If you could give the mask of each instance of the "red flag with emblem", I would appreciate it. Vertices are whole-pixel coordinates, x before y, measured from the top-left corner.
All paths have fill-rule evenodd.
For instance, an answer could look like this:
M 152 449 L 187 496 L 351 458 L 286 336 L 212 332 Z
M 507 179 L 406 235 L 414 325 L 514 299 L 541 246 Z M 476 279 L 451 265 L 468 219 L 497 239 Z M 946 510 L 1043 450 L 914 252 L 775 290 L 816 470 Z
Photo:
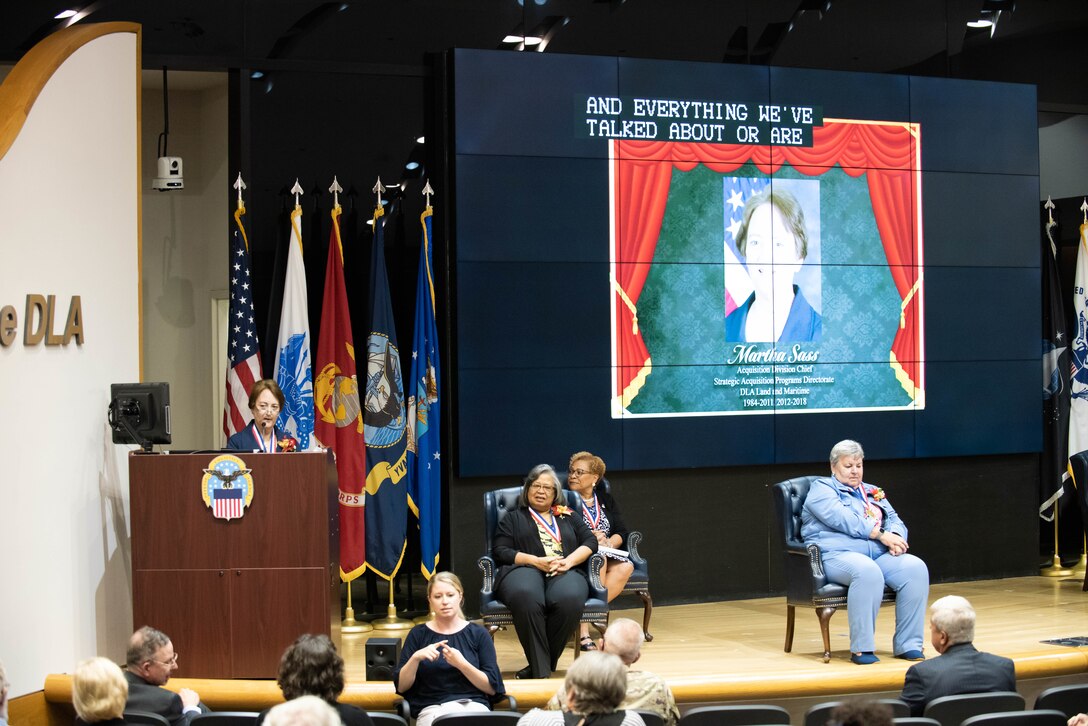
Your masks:
M 321 445 L 331 448 L 335 454 L 339 481 L 340 573 L 343 581 L 348 582 L 362 574 L 365 568 L 365 445 L 354 349 L 343 271 L 343 256 L 339 222 L 341 207 L 337 204 L 332 211 L 332 222 L 316 363 L 317 375 L 314 382 L 314 391 L 316 415 L 315 434 Z

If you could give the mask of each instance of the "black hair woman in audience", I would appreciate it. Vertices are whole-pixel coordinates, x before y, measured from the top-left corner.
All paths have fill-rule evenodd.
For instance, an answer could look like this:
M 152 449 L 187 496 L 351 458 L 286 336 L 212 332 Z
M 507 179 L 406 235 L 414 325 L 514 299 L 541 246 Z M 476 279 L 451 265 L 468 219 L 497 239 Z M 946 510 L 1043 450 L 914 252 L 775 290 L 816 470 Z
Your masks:
M 600 546 L 625 551 L 629 532 L 618 507 L 612 496 L 599 485 L 607 469 L 602 459 L 587 451 L 580 451 L 571 456 L 568 471 L 568 488 L 578 494 L 581 500 L 581 513 L 584 522 L 591 530 Z M 607 599 L 610 603 L 622 592 L 635 568 L 627 558 L 611 553 L 605 553 L 601 574 L 601 580 L 607 591 Z M 589 634 L 589 623 L 581 623 L 579 635 L 581 651 L 595 650 L 596 646 Z
M 435 717 L 451 713 L 490 711 L 492 703 L 504 695 L 504 687 L 493 642 L 486 629 L 465 619 L 462 612 L 464 598 L 462 582 L 451 572 L 437 572 L 428 581 L 427 596 L 434 620 L 416 626 L 409 632 L 402 650 L 400 662 L 393 676 L 396 691 L 405 697 L 417 726 L 429 726 Z
M 548 464 L 534 466 L 525 478 L 518 508 L 508 513 L 499 523 L 493 541 L 492 554 L 499 568 L 495 587 L 499 598 L 510 608 L 518 636 L 529 665 L 517 673 L 516 678 L 548 678 L 555 669 L 567 641 L 577 626 L 589 589 L 586 561 L 597 550 L 597 539 L 579 516 L 566 506 L 555 470 Z
M 364 710 L 352 705 L 339 703 L 338 699 L 344 688 L 344 661 L 327 635 L 303 634 L 282 655 L 277 681 L 285 700 L 290 701 L 305 695 L 317 696 L 336 709 L 344 726 L 374 726 L 373 722 Z M 258 716 L 257 725 L 261 724 L 268 712 L 267 708 Z

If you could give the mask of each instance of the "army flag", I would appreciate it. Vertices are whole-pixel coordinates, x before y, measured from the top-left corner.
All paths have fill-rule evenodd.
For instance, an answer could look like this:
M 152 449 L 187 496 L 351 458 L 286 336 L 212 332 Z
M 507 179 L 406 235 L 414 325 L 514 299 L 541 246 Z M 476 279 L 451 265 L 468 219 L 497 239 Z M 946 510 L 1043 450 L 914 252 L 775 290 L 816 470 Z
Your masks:
M 441 526 L 441 500 L 439 362 L 433 271 L 432 234 L 432 210 L 429 205 L 421 216 L 422 238 L 417 285 L 416 306 L 409 391 L 409 413 L 410 443 L 408 497 L 408 505 L 418 521 L 422 572 L 429 579 L 437 569 Z
M 318 373 L 314 382 L 315 420 L 315 437 L 321 445 L 332 449 L 335 453 L 339 487 L 340 574 L 344 582 L 353 580 L 365 571 L 365 444 L 354 347 L 343 269 L 343 249 L 339 222 L 342 209 L 337 204 L 331 212 L 332 221 L 316 361 Z
M 298 440 L 298 450 L 309 450 L 314 421 L 314 412 L 306 281 L 302 247 L 302 209 L 297 203 L 290 215 L 290 237 L 276 356 L 274 378 L 284 394 L 285 404 L 276 425 Z M 301 190 L 296 181 L 295 188 Z
M 228 268 L 230 291 L 227 352 L 228 360 L 223 421 L 223 432 L 227 438 L 246 427 L 249 417 L 248 393 L 255 382 L 263 378 L 258 338 L 255 323 L 252 282 L 250 276 L 250 259 L 246 234 L 241 218 L 246 209 L 240 203 L 234 214 L 235 228 L 231 241 Z
M 402 375 L 384 256 L 384 212 L 379 204 L 373 215 L 373 242 L 370 273 L 371 317 L 366 347 L 366 382 L 363 406 L 364 435 L 366 442 L 366 566 L 381 578 L 392 580 L 402 561 L 406 540 L 407 496 L 407 416 Z

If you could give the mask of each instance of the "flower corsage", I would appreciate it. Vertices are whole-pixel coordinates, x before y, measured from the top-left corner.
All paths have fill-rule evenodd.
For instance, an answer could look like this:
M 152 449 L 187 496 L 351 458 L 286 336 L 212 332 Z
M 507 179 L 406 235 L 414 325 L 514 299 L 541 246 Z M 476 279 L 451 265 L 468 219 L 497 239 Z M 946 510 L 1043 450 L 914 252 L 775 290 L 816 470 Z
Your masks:
M 573 514 L 573 510 L 566 506 L 562 505 L 554 505 L 551 509 L 552 514 L 555 516 L 567 516 Z
M 277 441 L 278 449 L 282 452 L 292 452 L 296 451 L 298 444 L 297 440 L 292 437 L 288 436 Z
M 884 500 L 886 497 L 886 495 L 882 488 L 878 487 L 870 490 L 870 496 L 874 502 L 878 502 Z

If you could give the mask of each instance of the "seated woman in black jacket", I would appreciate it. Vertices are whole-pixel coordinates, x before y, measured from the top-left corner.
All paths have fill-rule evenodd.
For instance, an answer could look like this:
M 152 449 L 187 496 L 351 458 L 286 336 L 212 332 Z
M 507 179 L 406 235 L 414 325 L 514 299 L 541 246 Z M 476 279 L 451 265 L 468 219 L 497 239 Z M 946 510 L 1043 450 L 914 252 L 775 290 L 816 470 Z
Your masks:
M 344 661 L 327 635 L 302 634 L 282 655 L 277 682 L 287 702 L 306 695 L 319 697 L 336 710 L 344 726 L 375 726 L 367 713 L 357 706 L 339 703 L 338 699 L 344 688 Z M 268 713 L 268 708 L 259 714 L 256 726 L 260 726 Z
M 597 540 L 578 515 L 566 507 L 555 471 L 549 464 L 539 464 L 525 478 L 518 509 L 510 512 L 499 522 L 493 541 L 492 554 L 499 568 L 495 586 L 498 596 L 511 610 L 516 630 L 529 665 L 516 674 L 516 678 L 547 678 L 554 672 L 566 642 L 577 626 L 588 592 L 588 572 L 584 562 L 597 550 Z
M 601 458 L 587 451 L 582 451 L 571 455 L 568 472 L 568 487 L 581 497 L 581 512 L 584 522 L 591 530 L 599 545 L 625 551 L 629 532 L 616 502 L 598 483 L 603 479 L 606 469 L 605 464 Z M 606 552 L 601 572 L 601 580 L 607 591 L 607 598 L 610 603 L 622 592 L 634 570 L 633 564 L 625 557 Z M 584 651 L 597 649 L 589 634 L 589 623 L 583 623 L 580 627 L 580 648 Z

